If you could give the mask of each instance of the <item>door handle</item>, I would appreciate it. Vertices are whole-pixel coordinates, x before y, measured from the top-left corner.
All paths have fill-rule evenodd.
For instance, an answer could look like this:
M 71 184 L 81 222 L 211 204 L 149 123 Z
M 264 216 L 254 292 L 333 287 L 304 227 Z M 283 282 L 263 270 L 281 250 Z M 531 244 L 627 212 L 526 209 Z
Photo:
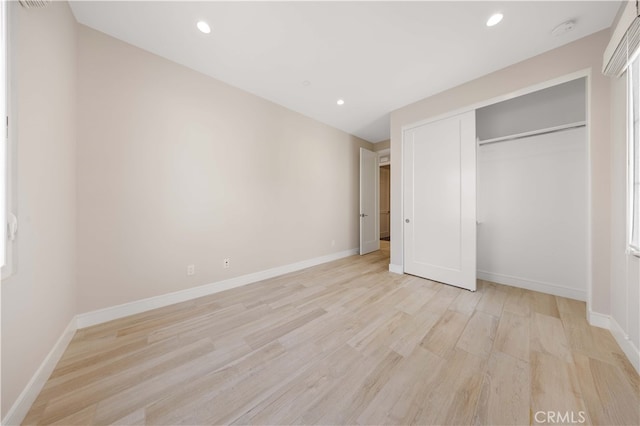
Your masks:
M 406 218 L 408 219 L 405 219 L 405 221 L 406 223 L 410 223 L 410 219 Z
M 367 217 L 368 215 L 363 213 L 359 215 L 361 216 L 359 217 Z

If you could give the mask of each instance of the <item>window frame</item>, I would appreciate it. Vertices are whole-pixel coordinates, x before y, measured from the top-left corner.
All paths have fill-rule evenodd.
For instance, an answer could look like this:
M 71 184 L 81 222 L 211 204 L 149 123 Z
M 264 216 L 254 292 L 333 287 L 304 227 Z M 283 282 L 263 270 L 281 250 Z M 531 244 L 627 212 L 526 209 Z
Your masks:
M 2 268 L 2 279 L 9 271 L 8 265 L 10 265 L 8 253 L 10 244 L 7 238 L 7 230 L 6 221 L 8 210 L 9 193 L 8 154 L 8 140 L 9 78 L 9 54 L 8 41 L 9 35 L 8 26 L 9 2 L 2 0 L 0 3 L 0 120 L 2 124 L 0 128 L 0 210 L 0 236 L 2 243 L 0 250 L 0 265 Z
M 640 257 L 640 56 L 640 52 L 637 52 L 628 63 L 627 80 L 627 102 L 628 108 L 627 143 L 627 219 L 627 252 L 637 257 Z
M 4 40 L 4 70 L 5 92 L 4 120 L 0 114 L 0 119 L 3 123 L 0 133 L 5 136 L 0 137 L 2 143 L 0 155 L 4 153 L 4 163 L 0 164 L 2 176 L 4 180 L 0 194 L 0 229 L 0 234 L 4 247 L 4 263 L 0 269 L 1 280 L 5 280 L 15 274 L 17 270 L 16 243 L 17 222 L 16 213 L 16 187 L 17 183 L 16 170 L 16 155 L 17 149 L 15 145 L 17 140 L 16 133 L 16 105 L 13 56 L 12 45 L 13 35 L 12 22 L 14 22 L 16 10 L 16 3 L 4 0 L 0 0 L 3 4 L 2 29 Z M 8 226 L 8 217 L 14 218 L 15 225 L 13 235 L 9 237 Z

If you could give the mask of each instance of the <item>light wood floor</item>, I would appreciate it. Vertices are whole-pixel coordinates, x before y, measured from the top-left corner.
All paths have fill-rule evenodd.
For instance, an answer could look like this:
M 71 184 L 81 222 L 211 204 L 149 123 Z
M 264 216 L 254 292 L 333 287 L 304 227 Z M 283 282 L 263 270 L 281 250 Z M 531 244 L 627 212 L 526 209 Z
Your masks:
M 547 418 L 536 411 L 570 413 L 577 422 L 582 411 L 588 425 L 640 424 L 640 379 L 608 331 L 587 325 L 583 302 L 482 282 L 474 293 L 409 276 L 388 273 L 388 249 L 361 257 L 355 256 L 296 273 L 78 331 L 25 420 L 27 424 L 405 424 L 506 424 L 532 424 Z

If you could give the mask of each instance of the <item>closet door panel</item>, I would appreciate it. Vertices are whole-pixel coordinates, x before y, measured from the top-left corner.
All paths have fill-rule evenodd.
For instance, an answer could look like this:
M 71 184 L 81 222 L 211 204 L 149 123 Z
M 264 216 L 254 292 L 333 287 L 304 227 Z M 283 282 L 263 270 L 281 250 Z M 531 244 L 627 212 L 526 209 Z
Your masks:
M 403 136 L 404 212 L 404 236 L 405 272 L 433 280 L 472 290 L 476 290 L 476 177 L 475 112 L 471 112 L 416 127 L 405 131 Z

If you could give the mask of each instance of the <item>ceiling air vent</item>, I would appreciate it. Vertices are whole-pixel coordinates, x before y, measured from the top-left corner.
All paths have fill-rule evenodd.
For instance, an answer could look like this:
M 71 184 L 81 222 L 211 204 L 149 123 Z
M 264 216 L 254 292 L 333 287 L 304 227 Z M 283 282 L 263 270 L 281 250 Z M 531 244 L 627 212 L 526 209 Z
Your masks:
M 28 8 L 40 8 L 48 6 L 51 1 L 52 0 L 19 0 L 19 2 L 23 7 Z

